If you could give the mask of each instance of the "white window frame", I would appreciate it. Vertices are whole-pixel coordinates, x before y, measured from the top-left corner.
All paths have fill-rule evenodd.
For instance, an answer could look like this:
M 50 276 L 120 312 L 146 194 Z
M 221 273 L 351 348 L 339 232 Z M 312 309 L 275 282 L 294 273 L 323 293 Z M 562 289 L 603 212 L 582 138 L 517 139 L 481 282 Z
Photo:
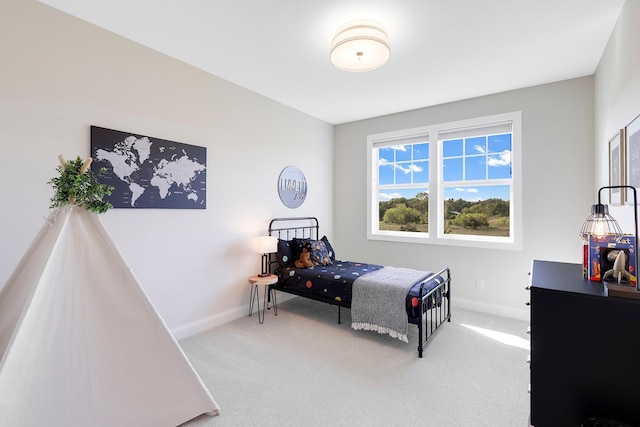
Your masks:
M 367 136 L 367 239 L 374 240 L 471 247 L 494 249 L 522 250 L 522 165 L 521 158 L 522 138 L 521 111 L 507 113 L 421 127 L 371 135 Z M 444 218 L 442 212 L 444 208 L 444 183 L 442 179 L 442 147 L 438 137 L 440 132 L 457 129 L 480 127 L 503 122 L 512 122 L 512 147 L 511 156 L 512 168 L 510 210 L 510 237 L 479 236 L 444 234 Z M 429 233 L 399 231 L 379 230 L 379 209 L 377 176 L 378 172 L 378 159 L 373 157 L 374 149 L 382 145 L 400 145 L 415 138 L 428 134 L 429 144 Z M 501 184 L 506 181 L 493 180 L 492 184 Z M 466 186 L 474 181 L 467 181 Z

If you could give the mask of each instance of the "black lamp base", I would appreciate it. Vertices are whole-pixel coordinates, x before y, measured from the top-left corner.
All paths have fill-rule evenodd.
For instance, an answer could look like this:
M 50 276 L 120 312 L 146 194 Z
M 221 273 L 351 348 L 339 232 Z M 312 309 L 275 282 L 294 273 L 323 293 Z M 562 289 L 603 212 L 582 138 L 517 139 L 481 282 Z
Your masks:
M 269 270 L 268 254 L 263 254 L 262 256 L 262 260 L 261 273 L 257 276 L 262 277 L 266 277 L 270 275 Z

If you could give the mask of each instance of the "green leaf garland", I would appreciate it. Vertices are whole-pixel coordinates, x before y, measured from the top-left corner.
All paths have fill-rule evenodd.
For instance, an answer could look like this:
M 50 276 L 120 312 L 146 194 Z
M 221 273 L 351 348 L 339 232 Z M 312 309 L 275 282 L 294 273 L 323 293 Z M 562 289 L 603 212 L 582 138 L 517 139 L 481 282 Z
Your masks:
M 82 171 L 84 162 L 79 156 L 74 160 L 67 161 L 64 167 L 62 164 L 56 168 L 59 176 L 53 178 L 48 182 L 53 188 L 55 193 L 51 200 L 50 208 L 54 208 L 61 207 L 67 204 L 73 204 L 84 207 L 91 212 L 100 213 L 104 213 L 113 206 L 110 202 L 103 200 L 105 195 L 111 195 L 114 187 L 100 184 L 90 169 Z M 105 173 L 106 169 L 101 167 L 99 174 Z

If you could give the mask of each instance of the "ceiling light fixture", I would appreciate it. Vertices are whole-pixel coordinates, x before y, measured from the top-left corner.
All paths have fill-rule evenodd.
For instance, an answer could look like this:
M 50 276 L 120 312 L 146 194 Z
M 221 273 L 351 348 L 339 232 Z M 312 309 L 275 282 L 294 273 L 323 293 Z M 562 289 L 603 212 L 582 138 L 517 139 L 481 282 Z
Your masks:
M 338 68 L 346 71 L 357 72 L 371 71 L 381 66 L 386 63 L 390 56 L 390 43 L 389 38 L 384 28 L 378 22 L 367 20 L 355 20 L 347 23 L 341 26 L 337 31 L 332 43 L 330 54 L 331 62 Z

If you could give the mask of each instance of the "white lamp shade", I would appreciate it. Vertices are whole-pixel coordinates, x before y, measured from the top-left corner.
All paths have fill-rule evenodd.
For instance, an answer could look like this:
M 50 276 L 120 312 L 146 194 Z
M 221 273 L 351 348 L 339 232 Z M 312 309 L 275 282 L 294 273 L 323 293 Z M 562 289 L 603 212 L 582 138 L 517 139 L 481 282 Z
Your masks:
M 381 66 L 386 63 L 390 56 L 390 42 L 387 34 L 382 25 L 377 22 L 368 20 L 358 20 L 346 23 L 338 29 L 332 43 L 330 57 L 332 62 L 336 67 L 346 71 L 358 72 L 371 71 Z
M 252 241 L 252 249 L 254 253 L 262 254 L 273 253 L 277 251 L 277 238 L 274 236 L 261 236 L 257 237 L 254 237 Z

